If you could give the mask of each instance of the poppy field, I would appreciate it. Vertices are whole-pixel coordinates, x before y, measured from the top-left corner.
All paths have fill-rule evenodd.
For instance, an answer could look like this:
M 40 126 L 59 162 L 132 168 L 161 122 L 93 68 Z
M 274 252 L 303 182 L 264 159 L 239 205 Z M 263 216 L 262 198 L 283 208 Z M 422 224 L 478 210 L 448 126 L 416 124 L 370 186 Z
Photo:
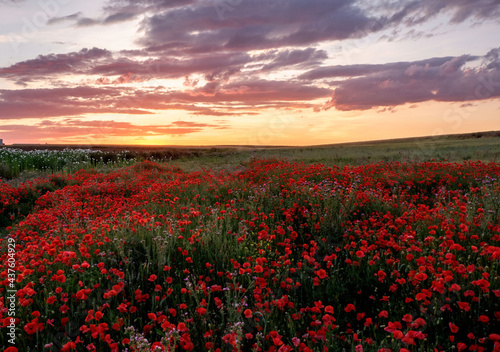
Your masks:
M 7 351 L 379 351 L 500 351 L 500 164 L 475 162 L 374 163 L 361 166 L 332 167 L 279 160 L 252 159 L 241 171 L 185 171 L 167 164 L 145 161 L 104 173 L 91 169 L 34 179 L 16 186 L 0 182 L 0 249 L 0 346 Z

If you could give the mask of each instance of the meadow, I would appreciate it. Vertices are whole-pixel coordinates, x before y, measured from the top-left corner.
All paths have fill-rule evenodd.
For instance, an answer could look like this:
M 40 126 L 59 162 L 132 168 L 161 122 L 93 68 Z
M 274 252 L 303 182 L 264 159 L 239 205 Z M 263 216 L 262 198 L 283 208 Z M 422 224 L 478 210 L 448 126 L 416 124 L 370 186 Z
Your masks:
M 303 147 L 257 146 L 224 146 L 204 147 L 164 146 L 62 145 L 17 145 L 0 147 L 0 179 L 8 181 L 13 179 L 17 182 L 56 172 L 70 173 L 82 169 L 95 169 L 106 172 L 113 168 L 130 165 L 136 162 L 147 160 L 162 162 L 170 162 L 186 171 L 199 171 L 205 168 L 230 171 L 234 171 L 244 167 L 250 159 L 257 157 L 265 159 L 284 159 L 294 162 L 303 162 L 307 164 L 320 163 L 342 167 L 346 165 L 363 165 L 380 161 L 389 162 L 393 161 L 408 162 L 443 161 L 460 162 L 470 160 L 480 160 L 484 162 L 500 162 L 500 131 L 472 133 L 441 136 L 412 138 Z
M 500 351 L 500 168 L 498 136 L 475 138 L 429 139 L 301 148 L 204 148 L 188 150 L 166 162 L 150 160 L 151 154 L 129 158 L 130 164 L 94 163 L 81 168 L 36 172 L 27 168 L 14 179 L 0 183 L 1 258 L 0 263 L 0 346 L 7 351 L 276 351 Z M 13 335 L 8 335 L 12 317 L 14 321 Z

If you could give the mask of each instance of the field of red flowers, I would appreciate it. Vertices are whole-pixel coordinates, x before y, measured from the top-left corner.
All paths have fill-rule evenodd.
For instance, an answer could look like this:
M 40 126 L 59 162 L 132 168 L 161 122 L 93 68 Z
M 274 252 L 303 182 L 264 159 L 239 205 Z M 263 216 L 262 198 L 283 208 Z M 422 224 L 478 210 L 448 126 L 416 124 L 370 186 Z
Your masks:
M 104 174 L 89 170 L 49 176 L 14 187 L 0 183 L 0 225 L 2 229 L 0 270 L 0 346 L 9 351 L 436 351 L 500 351 L 500 163 L 381 163 L 340 169 L 274 160 L 254 160 L 242 171 L 232 173 L 210 171 L 187 173 L 168 165 L 145 162 Z M 15 305 L 8 299 L 12 276 L 9 270 L 9 244 L 15 244 Z M 9 342 L 10 311 L 15 313 L 15 346 Z

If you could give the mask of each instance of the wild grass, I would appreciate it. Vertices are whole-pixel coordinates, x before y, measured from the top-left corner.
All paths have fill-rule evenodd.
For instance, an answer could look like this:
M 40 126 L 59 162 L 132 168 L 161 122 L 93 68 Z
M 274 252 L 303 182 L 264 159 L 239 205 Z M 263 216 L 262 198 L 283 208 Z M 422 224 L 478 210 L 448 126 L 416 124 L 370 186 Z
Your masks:
M 198 158 L 181 158 L 175 161 L 176 165 L 186 170 L 197 171 L 205 167 L 209 167 L 217 169 L 236 170 L 243 168 L 253 158 L 257 157 L 267 159 L 284 159 L 295 162 L 303 162 L 307 164 L 320 163 L 342 167 L 346 165 L 363 165 L 380 161 L 389 162 L 415 162 L 438 161 L 461 162 L 467 160 L 489 162 L 500 162 L 500 137 L 477 134 L 468 135 L 440 137 L 433 138 L 429 137 L 421 138 L 353 143 L 303 147 L 262 147 L 216 148 L 200 153 Z
M 438 161 L 461 162 L 467 160 L 489 162 L 500 162 L 500 134 L 495 132 L 478 133 L 435 137 L 412 138 L 367 142 L 298 147 L 237 146 L 193 147 L 158 146 L 27 146 L 11 148 L 7 147 L 0 148 L 0 179 L 7 180 L 20 178 L 21 181 L 44 174 L 59 172 L 72 172 L 79 169 L 94 169 L 105 172 L 117 167 L 126 166 L 138 161 L 148 160 L 171 163 L 188 171 L 202 171 L 205 167 L 216 171 L 225 170 L 231 172 L 241 170 L 254 158 L 275 159 L 284 159 L 294 162 L 303 162 L 307 164 L 322 163 L 329 166 L 362 165 L 381 161 L 386 162 L 415 162 Z

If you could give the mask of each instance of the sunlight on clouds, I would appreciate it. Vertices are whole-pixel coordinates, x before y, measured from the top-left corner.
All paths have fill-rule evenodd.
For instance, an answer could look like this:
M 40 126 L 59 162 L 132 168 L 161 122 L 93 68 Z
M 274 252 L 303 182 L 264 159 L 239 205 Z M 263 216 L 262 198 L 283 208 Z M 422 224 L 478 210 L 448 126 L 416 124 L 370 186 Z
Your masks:
M 19 2 L 0 13 L 0 122 L 5 140 L 24 141 L 28 137 L 43 142 L 92 141 L 96 143 L 305 145 L 426 135 L 439 131 L 450 133 L 497 129 L 500 70 L 500 50 L 497 38 L 500 4 L 488 0 L 478 2 L 437 0 L 430 2 L 360 0 L 351 2 L 322 0 L 312 3 L 308 0 L 278 3 L 261 0 L 245 0 L 219 14 L 210 1 L 155 1 L 109 0 L 69 1 L 53 7 L 57 0 Z

